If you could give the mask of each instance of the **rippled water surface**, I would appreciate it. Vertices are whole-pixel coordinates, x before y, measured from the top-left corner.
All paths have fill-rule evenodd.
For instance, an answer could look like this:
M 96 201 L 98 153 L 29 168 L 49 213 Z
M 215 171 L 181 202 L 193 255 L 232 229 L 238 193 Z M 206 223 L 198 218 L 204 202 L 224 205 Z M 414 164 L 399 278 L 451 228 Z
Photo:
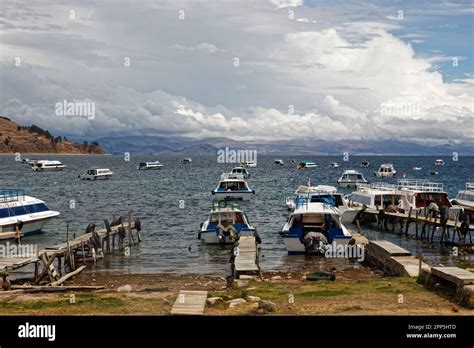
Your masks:
M 27 241 L 45 246 L 65 241 L 67 223 L 71 231 L 81 235 L 90 221 L 102 226 L 104 218 L 111 219 L 112 213 L 126 215 L 129 210 L 141 218 L 143 227 L 143 243 L 131 249 L 131 256 L 127 257 L 117 255 L 109 257 L 95 266 L 93 272 L 130 273 L 169 272 L 183 273 L 226 274 L 228 267 L 229 249 L 203 245 L 197 238 L 200 223 L 204 221 L 211 207 L 211 190 L 216 186 L 221 173 L 230 171 L 234 164 L 218 164 L 215 156 L 194 156 L 192 164 L 182 164 L 182 157 L 164 156 L 132 156 L 128 163 L 122 156 L 53 156 L 68 166 L 64 172 L 34 173 L 29 166 L 16 163 L 12 156 L 0 156 L 0 177 L 3 188 L 24 188 L 27 194 L 44 200 L 50 209 L 59 211 L 62 215 L 49 223 L 40 235 L 28 237 Z M 311 177 L 313 184 L 325 184 L 334 185 L 344 169 L 358 169 L 371 181 L 375 180 L 373 173 L 380 163 L 390 162 L 394 164 L 399 174 L 406 171 L 409 178 L 424 178 L 443 183 L 451 198 L 470 180 L 474 180 L 474 157 L 460 157 L 457 162 L 445 157 L 446 166 L 434 167 L 434 157 L 351 157 L 349 162 L 343 162 L 341 157 L 308 157 L 320 166 L 314 169 L 296 170 L 290 159 L 298 161 L 304 157 L 283 157 L 285 166 L 273 165 L 274 157 L 258 156 L 258 168 L 250 168 L 249 186 L 257 192 L 250 202 L 242 204 L 251 222 L 257 229 L 263 240 L 261 265 L 264 270 L 283 270 L 300 269 L 304 266 L 322 269 L 348 265 L 349 261 L 300 256 L 288 256 L 282 241 L 278 235 L 288 216 L 284 199 Z M 378 238 L 389 240 L 408 249 L 414 253 L 422 252 L 431 264 L 453 264 L 448 248 L 395 234 L 378 232 Z M 110 168 L 115 174 L 111 180 L 93 182 L 79 180 L 77 175 L 92 167 Z M 164 166 L 161 170 L 137 171 L 136 166 L 140 161 L 160 160 Z M 371 168 L 358 168 L 361 160 L 370 160 Z M 327 169 L 330 162 L 340 162 L 340 169 Z M 376 232 L 365 226 L 364 230 L 369 236 Z M 413 166 L 423 166 L 423 171 L 412 171 Z M 388 182 L 396 182 L 397 178 L 383 179 Z M 439 171 L 439 175 L 431 176 L 430 171 Z M 70 208 L 71 200 L 75 201 L 75 209 Z M 184 200 L 184 209 L 180 208 L 180 200 Z

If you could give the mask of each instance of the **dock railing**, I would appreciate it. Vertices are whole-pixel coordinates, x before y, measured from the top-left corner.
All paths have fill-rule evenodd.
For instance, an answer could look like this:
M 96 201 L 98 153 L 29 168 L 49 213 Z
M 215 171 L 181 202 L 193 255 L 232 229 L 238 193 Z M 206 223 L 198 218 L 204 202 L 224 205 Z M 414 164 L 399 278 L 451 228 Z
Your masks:
M 416 191 L 437 192 L 444 192 L 442 183 L 431 182 L 427 180 L 405 179 L 399 179 L 398 182 L 398 189 L 405 191 Z

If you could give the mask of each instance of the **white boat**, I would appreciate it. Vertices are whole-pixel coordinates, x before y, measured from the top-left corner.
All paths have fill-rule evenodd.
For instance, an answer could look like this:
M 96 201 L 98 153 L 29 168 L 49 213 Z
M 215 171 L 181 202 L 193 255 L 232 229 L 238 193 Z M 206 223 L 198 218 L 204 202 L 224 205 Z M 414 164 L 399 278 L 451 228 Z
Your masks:
M 286 163 L 281 159 L 277 159 L 273 161 L 273 164 L 277 164 L 281 166 L 282 165 Z
M 330 169 L 334 169 L 339 168 L 339 164 L 335 162 L 334 162 L 330 164 L 329 167 Z
M 323 254 L 327 244 L 332 244 L 333 246 L 348 245 L 352 237 L 341 221 L 340 213 L 336 207 L 326 203 L 317 203 L 309 202 L 308 199 L 300 199 L 295 209 L 291 214 L 288 220 L 279 234 L 282 238 L 289 254 Z M 321 237 L 316 244 L 312 236 L 317 234 Z
M 137 167 L 138 170 L 148 170 L 159 169 L 164 166 L 158 161 L 155 161 L 151 162 L 141 162 Z
M 60 213 L 49 209 L 45 204 L 45 202 L 34 197 L 28 196 L 25 195 L 23 190 L 15 189 L 0 189 L 0 235 L 6 233 L 15 232 L 18 224 L 22 225 L 20 230 L 23 235 L 28 235 L 40 232 L 42 229 L 51 219 L 60 215 Z
M 30 162 L 32 166 L 33 171 L 62 171 L 67 166 L 63 165 L 60 161 L 42 160 L 36 160 L 31 162 Z
M 221 177 L 221 179 L 216 189 L 211 192 L 216 200 L 249 200 L 255 193 L 255 191 L 250 189 L 247 183 L 242 175 L 234 174 L 230 174 L 224 173 Z
M 435 161 L 435 165 L 438 166 L 444 166 L 445 164 L 444 160 L 442 159 L 436 159 Z
M 368 182 L 363 175 L 363 174 L 355 170 L 345 170 L 341 176 L 338 180 L 338 183 L 340 187 L 357 187 L 358 184 L 364 184 L 368 183 Z
M 451 204 L 459 206 L 463 208 L 467 211 L 472 215 L 470 216 L 474 218 L 474 183 L 470 182 L 472 183 L 466 183 L 466 185 L 465 190 L 463 190 L 459 191 L 455 198 L 451 200 Z
M 250 173 L 248 172 L 246 168 L 242 167 L 234 167 L 231 172 L 230 174 L 236 175 L 240 175 L 245 178 L 249 178 L 250 177 Z
M 316 168 L 317 166 L 317 164 L 315 162 L 307 160 L 305 160 L 297 164 L 297 169 L 305 169 Z
M 113 174 L 113 173 L 110 169 L 106 168 L 98 168 L 96 169 L 88 169 L 83 175 L 79 176 L 81 180 L 98 180 L 109 179 Z
M 249 161 L 247 162 L 243 162 L 239 165 L 242 167 L 247 168 L 252 168 L 257 167 L 257 165 L 256 161 Z
M 362 161 L 360 166 L 364 168 L 366 168 L 370 167 L 370 162 L 368 161 Z
M 27 158 L 22 158 L 20 162 L 22 164 L 29 164 L 30 162 L 31 161 Z
M 298 199 L 305 199 L 312 203 L 316 203 L 320 202 L 325 203 L 330 203 L 337 208 L 342 218 L 342 222 L 345 224 L 350 224 L 354 219 L 359 209 L 350 208 L 342 193 L 337 192 L 336 186 L 323 185 L 311 186 L 310 182 L 306 185 L 300 185 L 293 195 L 286 198 L 286 203 L 288 210 L 293 211 L 295 210 Z
M 236 202 L 224 201 L 213 202 L 213 206 L 207 219 L 204 223 L 202 223 L 199 235 L 199 239 L 203 240 L 207 244 L 231 244 L 241 236 L 257 236 L 256 230 L 250 223 L 246 215 Z
M 452 207 L 447 194 L 443 188 L 443 184 L 431 182 L 424 180 L 400 179 L 397 184 L 378 183 L 358 185 L 357 190 L 350 195 L 350 203 L 360 206 L 366 205 L 367 208 L 376 209 L 384 208 L 389 205 L 398 206 L 408 212 L 410 208 L 417 209 L 422 209 L 428 206 L 430 202 L 436 202 L 440 205 L 444 205 Z
M 182 162 L 185 163 L 191 163 L 192 161 L 192 159 L 190 158 L 184 158 Z
M 396 171 L 393 165 L 394 164 L 388 163 L 384 164 L 381 164 L 378 170 L 374 172 L 374 176 L 375 175 L 378 177 L 393 177 L 396 173 Z
M 422 169 L 422 167 L 413 167 L 413 170 L 417 171 L 421 171 Z

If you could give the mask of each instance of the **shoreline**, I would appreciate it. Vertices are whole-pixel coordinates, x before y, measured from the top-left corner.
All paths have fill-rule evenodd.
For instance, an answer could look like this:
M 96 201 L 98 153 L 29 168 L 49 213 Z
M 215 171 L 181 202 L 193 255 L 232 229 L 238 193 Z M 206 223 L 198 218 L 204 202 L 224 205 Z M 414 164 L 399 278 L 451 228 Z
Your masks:
M 208 290 L 208 298 L 219 298 L 212 304 L 208 302 L 204 315 L 214 316 L 229 315 L 283 315 L 287 316 L 306 315 L 374 315 L 378 316 L 395 315 L 472 315 L 472 311 L 453 302 L 448 296 L 452 295 L 448 289 L 439 288 L 434 291 L 429 290 L 412 278 L 404 277 L 385 277 L 373 268 L 357 266 L 349 269 L 335 270 L 336 281 L 309 281 L 304 279 L 304 272 L 264 272 L 263 279 L 247 280 L 230 284 L 222 277 L 192 274 L 180 275 L 170 273 L 105 275 L 81 274 L 68 281 L 66 285 L 81 286 L 103 286 L 104 289 L 96 291 L 77 291 L 32 293 L 22 290 L 0 292 L 0 306 L 4 315 L 169 315 L 180 290 Z M 277 308 L 273 313 L 263 313 L 258 310 L 257 298 L 273 302 Z M 234 299 L 245 299 L 239 305 L 229 307 L 228 301 Z M 74 294 L 74 304 L 69 301 Z M 403 301 L 399 302 L 402 294 Z

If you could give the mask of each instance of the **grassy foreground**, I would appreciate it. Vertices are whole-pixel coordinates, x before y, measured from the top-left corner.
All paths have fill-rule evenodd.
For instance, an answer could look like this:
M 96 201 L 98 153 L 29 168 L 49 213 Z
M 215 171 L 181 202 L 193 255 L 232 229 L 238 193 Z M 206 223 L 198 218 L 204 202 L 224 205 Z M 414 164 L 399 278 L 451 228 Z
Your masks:
M 452 301 L 452 290 L 446 289 L 433 292 L 426 289 L 412 278 L 400 277 L 362 276 L 362 280 L 348 274 L 339 274 L 337 281 L 324 281 L 310 282 L 301 279 L 301 275 L 289 274 L 281 274 L 281 279 L 270 280 L 275 275 L 264 275 L 265 281 L 251 281 L 246 285 L 239 288 L 235 286 L 226 287 L 226 279 L 206 276 L 160 274 L 146 275 L 106 276 L 93 279 L 89 277 L 79 277 L 74 281 L 74 285 L 104 285 L 107 289 L 95 292 L 43 293 L 0 293 L 0 310 L 3 315 L 168 315 L 180 289 L 209 291 L 209 297 L 220 297 L 224 300 L 206 308 L 205 315 L 262 315 L 257 312 L 257 303 L 247 302 L 232 308 L 224 301 L 251 296 L 255 296 L 275 303 L 277 307 L 276 311 L 267 315 L 472 315 L 473 311 L 459 306 Z M 116 288 L 126 284 L 132 287 L 132 292 L 118 292 Z

